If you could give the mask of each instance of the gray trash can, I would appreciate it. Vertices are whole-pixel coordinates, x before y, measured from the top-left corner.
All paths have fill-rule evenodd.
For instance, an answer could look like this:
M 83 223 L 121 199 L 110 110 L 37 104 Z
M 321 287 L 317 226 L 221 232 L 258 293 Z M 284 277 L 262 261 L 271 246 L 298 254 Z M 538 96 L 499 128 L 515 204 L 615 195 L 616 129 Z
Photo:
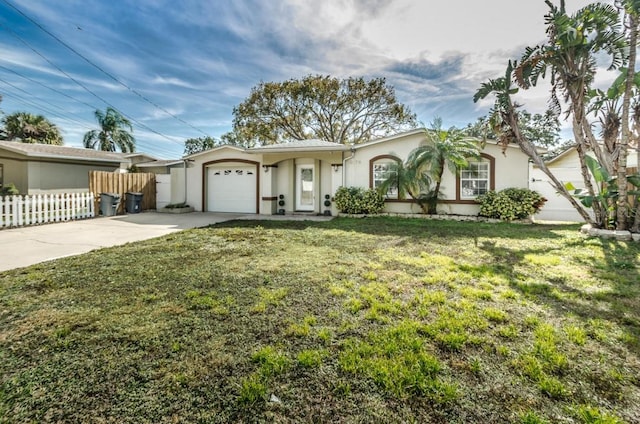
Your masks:
M 142 201 L 143 197 L 143 193 L 127 192 L 126 195 L 126 202 L 125 204 L 126 212 L 132 214 L 141 212 Z
M 117 211 L 118 206 L 120 201 L 120 195 L 115 193 L 100 193 L 100 213 L 104 216 L 115 216 Z

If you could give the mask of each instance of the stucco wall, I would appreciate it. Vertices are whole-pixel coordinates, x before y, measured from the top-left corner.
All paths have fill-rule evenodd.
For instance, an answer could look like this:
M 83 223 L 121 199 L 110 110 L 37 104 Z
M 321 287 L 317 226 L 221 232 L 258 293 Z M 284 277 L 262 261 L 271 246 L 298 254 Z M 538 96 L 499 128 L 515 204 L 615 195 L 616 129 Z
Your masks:
M 203 211 L 203 195 L 205 188 L 203 185 L 203 177 L 206 177 L 206 169 L 204 169 L 204 164 L 216 160 L 244 160 L 261 162 L 262 158 L 261 154 L 249 154 L 239 149 L 226 146 L 191 157 L 194 162 L 190 162 L 187 171 L 187 203 L 197 211 Z M 259 178 L 259 193 L 262 193 L 261 183 L 263 170 L 258 168 Z
M 10 159 L 6 157 L 0 158 L 0 162 L 3 166 L 3 185 L 14 184 L 21 194 L 27 194 L 28 190 L 28 173 L 27 175 L 28 168 L 26 162 Z
M 423 133 L 411 133 L 406 136 L 379 143 L 374 143 L 357 148 L 354 157 L 347 161 L 346 180 L 346 186 L 353 186 L 370 187 L 371 181 L 370 161 L 377 157 L 389 155 L 397 157 L 404 161 L 411 151 L 426 141 Z M 529 173 L 527 156 L 516 147 L 509 147 L 503 155 L 501 146 L 487 143 L 482 152 L 485 156 L 482 161 L 492 161 L 494 168 L 494 187 L 497 191 L 511 187 L 528 188 Z M 456 175 L 448 169 L 445 169 L 440 190 L 442 199 L 438 206 L 438 212 L 442 213 L 466 215 L 476 215 L 479 211 L 479 206 L 468 199 L 459 199 L 457 195 L 457 184 Z M 418 213 L 421 209 L 412 202 L 387 201 L 385 207 L 385 212 L 400 213 Z
M 112 172 L 118 168 L 118 166 L 92 165 L 85 165 L 70 163 L 41 162 L 27 161 L 28 175 L 28 194 L 33 194 L 59 192 L 85 192 L 89 190 L 89 171 L 101 171 Z
M 574 209 L 569 200 L 558 194 L 550 183 L 550 178 L 537 167 L 532 167 L 530 185 L 530 189 L 535 190 L 547 199 L 547 201 L 539 213 L 534 216 L 538 220 L 582 222 L 583 220 L 579 213 Z M 556 178 L 563 183 L 571 182 L 576 188 L 584 188 L 584 182 L 581 175 L 579 158 L 575 151 L 571 151 L 567 155 L 557 158 L 557 160 L 548 163 L 548 167 Z

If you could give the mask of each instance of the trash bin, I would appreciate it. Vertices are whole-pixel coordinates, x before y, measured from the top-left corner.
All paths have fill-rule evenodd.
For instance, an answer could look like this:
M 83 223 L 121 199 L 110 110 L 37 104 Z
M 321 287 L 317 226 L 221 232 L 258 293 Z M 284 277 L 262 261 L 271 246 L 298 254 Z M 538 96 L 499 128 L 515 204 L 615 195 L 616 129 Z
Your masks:
M 137 213 L 141 212 L 142 201 L 143 197 L 143 193 L 127 192 L 126 195 L 126 200 L 125 207 L 127 213 Z
M 100 213 L 104 216 L 115 216 L 117 211 L 118 206 L 120 201 L 120 195 L 115 193 L 100 193 Z

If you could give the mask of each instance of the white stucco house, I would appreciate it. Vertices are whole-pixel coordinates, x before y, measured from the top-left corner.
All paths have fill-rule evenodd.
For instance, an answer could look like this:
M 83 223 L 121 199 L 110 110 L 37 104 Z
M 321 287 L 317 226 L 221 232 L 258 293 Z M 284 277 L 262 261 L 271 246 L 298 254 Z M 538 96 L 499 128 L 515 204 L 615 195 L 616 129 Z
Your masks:
M 537 166 L 532 166 L 529 188 L 538 192 L 545 197 L 547 201 L 539 213 L 535 215 L 536 220 L 541 220 L 575 222 L 582 222 L 584 221 L 580 215 L 566 198 L 558 194 L 554 187 L 552 186 L 548 176 L 541 171 Z M 585 188 L 584 181 L 581 173 L 579 157 L 575 147 L 571 147 L 545 163 L 556 178 L 565 184 L 570 182 L 575 187 L 581 189 Z M 637 153 L 630 150 L 627 161 L 629 167 L 634 167 L 637 162 Z M 588 212 L 592 213 L 591 209 L 587 209 Z
M 376 187 L 386 178 L 389 164 L 395 161 L 404 161 L 412 150 L 427 141 L 423 128 L 407 132 L 351 146 L 316 140 L 304 140 L 247 149 L 231 146 L 222 146 L 185 157 L 184 162 L 188 163 L 185 186 L 187 203 L 199 211 L 269 214 L 286 213 L 300 213 L 321 214 L 329 211 L 334 215 L 338 213 L 331 199 L 340 186 Z M 499 190 L 510 187 L 528 187 L 529 175 L 528 157 L 516 146 L 509 146 L 503 154 L 501 146 L 486 143 L 479 160 L 472 160 L 468 169 L 456 175 L 446 170 L 443 178 L 442 187 L 443 200 L 439 202 L 439 212 L 464 215 L 477 215 L 479 207 L 475 200 L 477 196 L 489 190 Z M 385 206 L 385 212 L 418 213 L 420 208 L 410 200 L 400 200 L 392 193 L 388 193 Z

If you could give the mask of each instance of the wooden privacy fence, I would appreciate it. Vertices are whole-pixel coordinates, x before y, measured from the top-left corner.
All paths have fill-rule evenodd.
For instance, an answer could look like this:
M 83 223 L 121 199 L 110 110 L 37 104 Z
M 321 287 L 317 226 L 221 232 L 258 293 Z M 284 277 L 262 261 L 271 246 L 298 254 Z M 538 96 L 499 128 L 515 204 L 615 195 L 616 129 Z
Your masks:
M 57 194 L 0 196 L 0 228 L 13 227 L 81 219 L 94 217 L 95 213 L 94 197 L 92 193 L 73 193 L 65 194 L 59 193 Z
M 125 197 L 127 192 L 143 193 L 141 210 L 145 210 L 156 209 L 156 183 L 155 174 L 151 173 L 116 173 L 100 171 L 89 171 L 89 189 L 96 199 L 96 210 L 99 210 L 97 202 L 100 200 L 100 193 L 111 193 L 120 195 L 120 202 L 117 209 L 117 213 L 124 213 Z

